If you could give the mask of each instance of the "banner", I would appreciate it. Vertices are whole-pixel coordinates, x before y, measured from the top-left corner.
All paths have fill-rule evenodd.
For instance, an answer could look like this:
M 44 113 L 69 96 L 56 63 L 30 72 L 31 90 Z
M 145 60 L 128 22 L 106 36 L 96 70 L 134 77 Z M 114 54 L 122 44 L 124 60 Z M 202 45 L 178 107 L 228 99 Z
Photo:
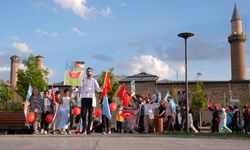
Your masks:
M 84 71 L 84 62 L 77 61 L 75 62 L 67 62 L 66 67 L 65 75 L 64 80 L 64 85 L 75 86 L 80 86 L 81 83 L 83 79 Z
M 135 80 L 131 81 L 131 94 L 132 96 L 135 95 Z

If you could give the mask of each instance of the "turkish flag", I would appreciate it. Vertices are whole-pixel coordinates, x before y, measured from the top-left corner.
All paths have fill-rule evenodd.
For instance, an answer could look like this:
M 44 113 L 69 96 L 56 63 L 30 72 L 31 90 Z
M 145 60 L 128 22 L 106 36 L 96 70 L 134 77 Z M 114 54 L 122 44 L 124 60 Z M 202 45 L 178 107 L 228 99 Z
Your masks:
M 126 89 L 126 85 L 124 84 L 123 86 L 119 87 L 119 89 L 117 91 L 117 96 L 120 100 L 121 103 L 126 107 L 128 107 L 129 101 L 131 97 L 131 95 Z
M 133 116 L 134 115 L 134 111 L 130 110 L 123 110 L 121 114 L 121 116 L 127 119 Z
M 110 77 L 108 72 L 107 70 L 105 77 L 103 87 L 102 93 L 100 97 L 102 100 L 104 97 L 105 96 L 111 91 L 112 88 L 111 85 Z

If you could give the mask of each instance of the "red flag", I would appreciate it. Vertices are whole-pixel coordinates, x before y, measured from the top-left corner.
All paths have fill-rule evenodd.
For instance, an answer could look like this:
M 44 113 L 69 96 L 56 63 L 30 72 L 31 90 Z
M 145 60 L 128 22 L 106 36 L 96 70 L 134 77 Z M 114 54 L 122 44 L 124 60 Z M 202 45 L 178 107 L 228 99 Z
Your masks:
M 110 92 L 112 88 L 111 85 L 110 79 L 108 71 L 106 71 L 106 73 L 103 86 L 103 90 L 101 95 L 100 98 L 103 99 L 105 95 L 106 96 L 108 93 L 109 92 Z
M 208 99 L 207 106 L 210 111 L 212 108 L 211 99 L 212 98 Z
M 52 84 L 52 89 L 50 98 L 54 101 L 55 101 L 55 95 L 53 86 Z
M 133 116 L 134 115 L 134 111 L 130 110 L 123 110 L 121 114 L 121 116 L 127 119 Z
M 129 101 L 131 97 L 131 94 L 126 90 L 126 86 L 125 83 L 122 87 L 121 85 L 117 91 L 117 96 L 120 100 L 121 103 L 126 107 L 128 107 Z

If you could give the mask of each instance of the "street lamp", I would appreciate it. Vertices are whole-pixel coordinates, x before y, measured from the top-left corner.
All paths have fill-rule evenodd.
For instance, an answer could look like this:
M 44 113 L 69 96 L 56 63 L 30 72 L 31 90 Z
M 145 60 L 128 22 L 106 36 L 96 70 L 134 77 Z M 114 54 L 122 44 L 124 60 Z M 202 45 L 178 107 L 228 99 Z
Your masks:
M 185 103 L 186 109 L 186 126 L 187 128 L 186 127 L 187 132 L 189 132 L 188 119 L 188 112 L 189 114 L 188 110 L 189 112 L 188 103 L 188 71 L 187 56 L 187 40 L 190 36 L 191 37 L 195 35 L 193 33 L 186 32 L 178 34 L 178 37 L 184 38 L 185 42 L 185 77 L 186 89 L 185 87 L 186 93 L 186 105 Z

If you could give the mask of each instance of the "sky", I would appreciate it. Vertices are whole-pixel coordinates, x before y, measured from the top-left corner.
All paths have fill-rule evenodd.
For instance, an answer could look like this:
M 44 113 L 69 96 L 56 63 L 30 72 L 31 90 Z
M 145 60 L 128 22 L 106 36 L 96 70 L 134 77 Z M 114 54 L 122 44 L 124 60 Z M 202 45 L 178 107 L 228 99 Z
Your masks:
M 182 32 L 191 32 L 196 35 L 188 40 L 188 80 L 196 80 L 198 72 L 202 73 L 201 80 L 231 80 L 230 44 L 226 40 L 231 31 L 231 21 L 235 0 L 119 0 L 12 0 L 0 0 L 0 16 L 1 20 L 0 35 L 0 79 L 9 80 L 10 72 L 10 57 L 17 54 L 21 59 L 21 63 L 32 54 L 36 56 L 40 55 L 44 57 L 44 66 L 50 70 L 49 81 L 51 83 L 63 81 L 64 77 L 65 68 L 67 61 L 84 61 L 86 67 L 91 66 L 95 75 L 97 75 L 109 68 L 113 67 L 115 75 L 131 75 L 143 72 L 158 75 L 160 79 L 179 80 L 184 80 L 184 75 L 185 71 L 184 66 L 184 40 L 176 36 Z M 243 29 L 247 36 L 250 37 L 250 12 L 249 8 L 250 4 L 250 0 L 238 0 L 237 4 L 239 12 L 243 20 Z M 246 41 L 246 50 L 247 79 L 250 79 L 250 50 L 249 41 Z

